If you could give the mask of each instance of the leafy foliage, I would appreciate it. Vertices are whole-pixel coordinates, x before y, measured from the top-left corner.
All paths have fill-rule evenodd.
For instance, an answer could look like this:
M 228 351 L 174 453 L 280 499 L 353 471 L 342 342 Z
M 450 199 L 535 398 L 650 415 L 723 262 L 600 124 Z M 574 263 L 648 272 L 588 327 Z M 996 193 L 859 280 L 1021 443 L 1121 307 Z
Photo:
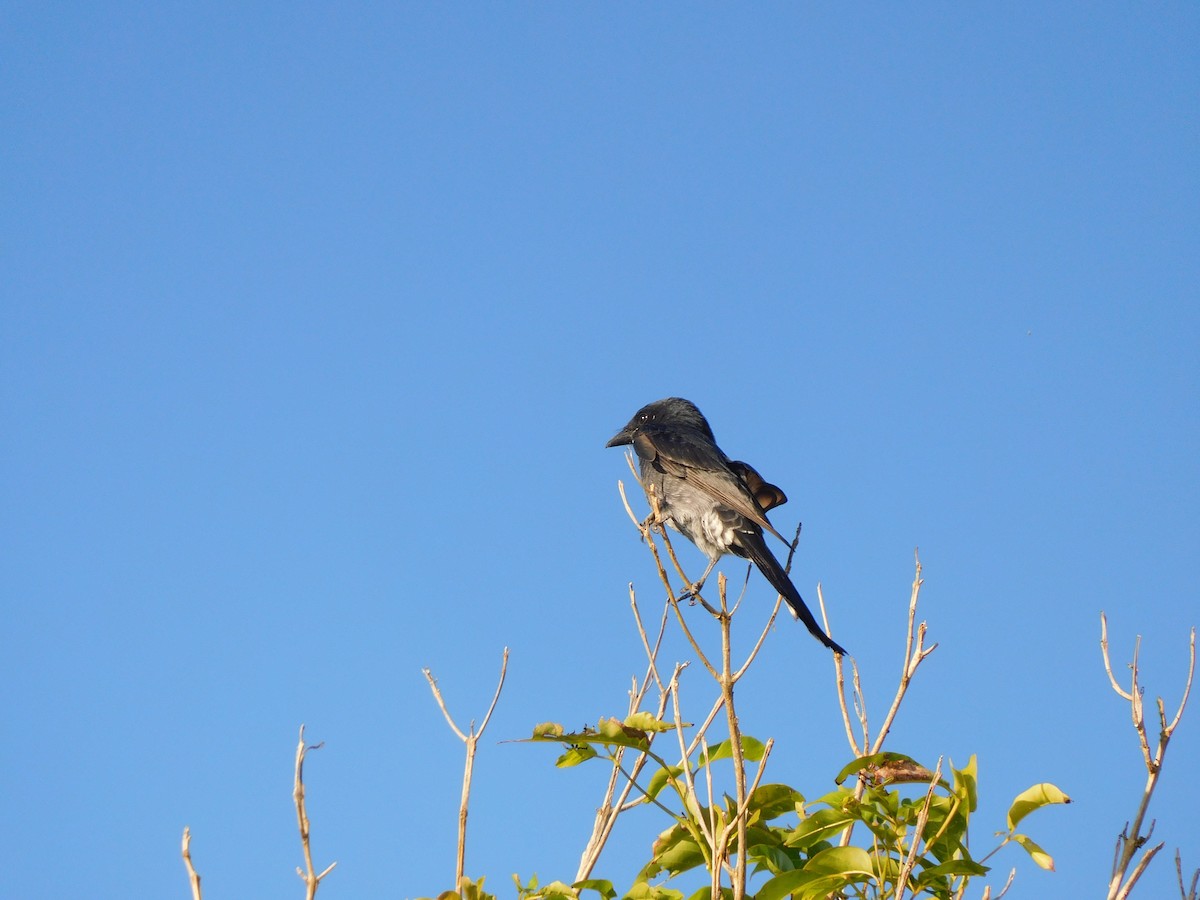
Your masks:
M 962 897 L 970 879 L 987 874 L 989 867 L 970 853 L 968 835 L 971 817 L 977 807 L 977 764 L 974 756 L 947 781 L 903 754 L 882 753 L 855 759 L 838 774 L 839 788 L 810 802 L 794 787 L 778 783 L 758 784 L 750 794 L 745 811 L 748 857 L 759 885 L 749 896 L 762 900 L 824 898 L 841 890 L 846 897 L 885 898 L 897 896 L 902 883 L 912 895 L 948 899 Z M 711 848 L 704 835 L 718 832 L 738 814 L 732 798 L 727 795 L 711 807 L 697 802 L 694 785 L 719 780 L 715 767 L 734 756 L 727 740 L 674 765 L 651 750 L 652 735 L 682 727 L 641 714 L 626 720 L 604 719 L 596 727 L 569 733 L 554 724 L 538 726 L 530 740 L 561 743 L 566 749 L 556 765 L 569 766 L 593 759 L 620 765 L 619 748 L 639 750 L 655 765 L 638 789 L 644 803 L 655 803 L 673 820 L 652 844 L 649 857 L 623 898 L 683 898 L 683 893 L 667 886 L 673 878 L 710 866 L 727 848 Z M 1038 808 L 1071 802 L 1059 788 L 1043 782 L 1021 793 L 1013 802 L 997 849 L 1011 842 L 1023 847 L 1041 868 L 1053 868 L 1052 859 L 1028 837 L 1015 831 L 1018 824 Z M 616 896 L 611 882 L 588 879 L 567 887 L 558 882 L 539 888 L 535 879 L 519 888 L 523 900 L 547 900 L 591 890 L 610 900 Z M 748 736 L 742 737 L 745 760 L 762 760 L 765 743 Z M 693 895 L 694 900 L 707 900 L 708 888 Z M 856 832 L 864 837 L 858 844 L 849 842 Z M 906 789 L 909 784 L 921 784 L 921 790 Z

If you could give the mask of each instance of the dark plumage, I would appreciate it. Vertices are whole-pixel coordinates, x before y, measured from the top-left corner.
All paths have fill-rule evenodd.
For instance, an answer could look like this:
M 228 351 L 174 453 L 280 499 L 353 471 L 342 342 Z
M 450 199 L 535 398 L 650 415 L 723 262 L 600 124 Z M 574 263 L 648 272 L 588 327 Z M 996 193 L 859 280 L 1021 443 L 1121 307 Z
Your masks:
M 729 459 L 716 443 L 711 427 L 695 405 L 682 398 L 668 398 L 645 405 L 605 446 L 632 445 L 638 457 L 643 486 L 654 491 L 664 521 L 692 541 L 710 559 L 706 571 L 693 590 L 698 591 L 721 556 L 729 553 L 750 560 L 787 602 L 792 615 L 803 622 L 812 635 L 837 654 L 847 652 L 825 634 L 765 541 L 764 530 L 784 540 L 767 519 L 765 512 L 787 501 L 782 490 L 766 481 L 747 463 Z

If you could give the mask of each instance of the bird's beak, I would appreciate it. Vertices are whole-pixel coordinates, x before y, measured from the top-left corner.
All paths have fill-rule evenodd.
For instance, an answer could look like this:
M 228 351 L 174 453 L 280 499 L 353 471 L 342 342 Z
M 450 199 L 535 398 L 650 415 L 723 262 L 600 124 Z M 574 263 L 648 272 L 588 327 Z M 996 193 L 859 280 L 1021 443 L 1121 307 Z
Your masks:
M 626 426 L 610 439 L 606 444 L 606 448 L 610 448 L 618 446 L 628 445 L 632 443 L 632 434 L 630 428 Z

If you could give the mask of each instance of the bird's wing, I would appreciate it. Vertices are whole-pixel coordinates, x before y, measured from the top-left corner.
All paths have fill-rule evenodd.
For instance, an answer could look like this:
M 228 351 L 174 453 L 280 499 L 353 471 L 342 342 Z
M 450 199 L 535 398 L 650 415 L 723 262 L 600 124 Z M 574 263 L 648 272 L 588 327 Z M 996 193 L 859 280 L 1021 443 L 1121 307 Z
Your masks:
M 727 464 L 734 471 L 747 487 L 758 503 L 764 513 L 787 502 L 787 496 L 779 487 L 765 481 L 753 467 L 743 461 L 731 460 Z
M 639 457 L 652 462 L 667 473 L 685 479 L 721 503 L 784 540 L 764 515 L 764 511 L 786 500 L 782 491 L 763 481 L 753 469 L 744 463 L 737 464 L 742 470 L 733 468 L 721 450 L 706 436 L 691 429 L 669 428 L 645 428 L 634 438 L 633 445 Z M 759 485 L 770 490 L 763 493 L 771 505 L 765 505 L 742 477 L 744 470 L 752 472 Z

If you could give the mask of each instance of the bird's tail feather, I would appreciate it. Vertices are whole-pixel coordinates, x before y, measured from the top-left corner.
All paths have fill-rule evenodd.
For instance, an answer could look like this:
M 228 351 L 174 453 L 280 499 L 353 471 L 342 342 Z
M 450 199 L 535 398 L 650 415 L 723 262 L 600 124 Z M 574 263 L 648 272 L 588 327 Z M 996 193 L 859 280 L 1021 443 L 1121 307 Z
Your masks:
M 772 553 L 761 535 L 755 535 L 756 539 L 744 540 L 742 549 L 769 582 L 785 599 L 793 616 L 803 622 L 811 634 L 830 650 L 841 655 L 848 655 L 844 648 L 828 637 L 807 606 L 782 566 Z

